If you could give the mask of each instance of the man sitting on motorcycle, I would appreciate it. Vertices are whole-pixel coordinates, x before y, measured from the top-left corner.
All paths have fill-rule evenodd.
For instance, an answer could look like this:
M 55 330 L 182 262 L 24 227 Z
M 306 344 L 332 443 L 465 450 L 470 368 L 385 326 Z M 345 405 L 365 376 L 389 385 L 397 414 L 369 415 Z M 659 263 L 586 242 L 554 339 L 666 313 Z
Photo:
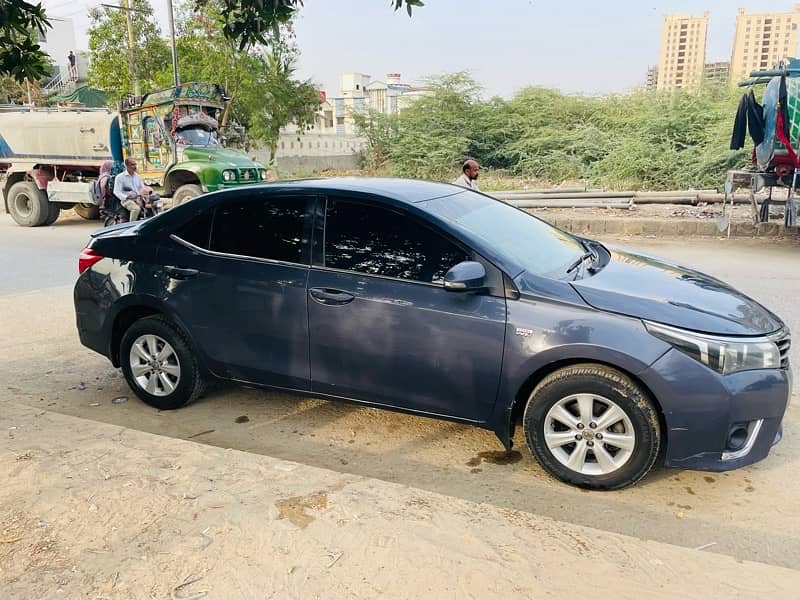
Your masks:
M 151 216 L 157 212 L 160 199 L 159 195 L 154 193 L 153 189 L 144 185 L 137 172 L 137 163 L 135 159 L 128 157 L 125 161 L 126 170 L 115 177 L 113 194 L 120 200 L 121 205 L 130 212 L 130 221 L 138 221 L 141 211 L 145 209 L 145 216 Z

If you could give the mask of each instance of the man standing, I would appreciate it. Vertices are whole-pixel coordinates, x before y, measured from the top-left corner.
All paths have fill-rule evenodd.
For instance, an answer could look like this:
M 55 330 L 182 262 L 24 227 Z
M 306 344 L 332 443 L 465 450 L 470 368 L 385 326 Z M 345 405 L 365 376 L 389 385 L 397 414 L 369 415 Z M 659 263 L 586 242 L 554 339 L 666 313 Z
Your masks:
M 76 57 L 72 50 L 70 50 L 68 55 L 69 73 L 70 79 L 76 82 L 77 78 Z
M 477 180 L 479 175 L 480 167 L 478 163 L 474 160 L 471 159 L 464 162 L 462 166 L 462 175 L 455 180 L 453 184 L 470 189 L 478 191 Z
M 143 199 L 145 203 L 145 208 L 152 208 L 155 213 L 160 199 L 158 195 L 153 192 L 152 188 L 143 185 L 143 183 L 137 172 L 137 163 L 135 159 L 129 157 L 125 159 L 125 171 L 117 175 L 114 182 L 114 188 L 113 193 L 120 201 L 122 206 L 130 212 L 130 221 L 134 221 L 138 220 L 142 207 L 139 200 Z

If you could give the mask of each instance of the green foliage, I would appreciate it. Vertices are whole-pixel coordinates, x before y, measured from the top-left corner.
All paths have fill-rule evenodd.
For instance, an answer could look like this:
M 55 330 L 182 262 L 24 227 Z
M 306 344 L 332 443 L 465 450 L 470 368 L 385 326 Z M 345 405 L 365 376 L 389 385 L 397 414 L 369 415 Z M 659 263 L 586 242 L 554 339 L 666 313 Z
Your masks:
M 45 35 L 46 29 L 51 27 L 41 3 L 35 5 L 22 0 L 1 0 L 0 5 L 0 74 L 12 77 L 15 81 L 20 82 L 26 80 L 35 81 L 47 75 L 49 71 L 49 57 L 41 49 L 37 41 L 39 35 Z
M 9 75 L 19 82 L 26 80 L 35 81 L 47 75 L 49 61 L 47 56 L 35 41 L 37 32 L 44 35 L 46 28 L 51 28 L 41 4 L 31 4 L 23 0 L 0 0 L 0 76 Z M 258 44 L 267 44 L 270 35 L 282 25 L 289 23 L 303 4 L 303 0 L 193 0 L 198 13 L 202 14 L 208 5 L 220 1 L 223 8 L 221 12 L 222 35 L 242 50 Z M 163 56 L 163 46 L 156 48 L 155 44 L 157 40 L 153 38 L 153 45 L 147 49 L 159 51 L 152 59 L 152 64 L 141 66 L 144 73 L 154 72 Z M 390 0 L 396 11 L 405 4 L 410 17 L 413 7 L 423 6 L 422 0 Z M 111 54 L 101 38 L 96 37 L 94 50 L 111 60 Z M 123 82 L 113 86 L 115 92 L 126 91 L 131 84 Z M 96 27 L 101 20 L 99 9 L 93 9 L 90 13 L 98 13 L 92 19 Z M 104 68 L 95 71 L 95 77 L 100 78 L 106 74 Z M 130 79 L 123 68 L 124 79 Z M 152 24 L 152 13 L 147 17 Z
M 309 82 L 294 79 L 295 65 L 297 51 L 293 44 L 288 44 L 282 39 L 273 43 L 269 51 L 259 61 L 259 67 L 255 74 L 255 86 L 248 88 L 242 97 L 242 104 L 249 107 L 251 112 L 250 133 L 254 139 L 262 141 L 270 153 L 270 164 L 274 163 L 281 128 L 290 124 L 296 125 L 300 133 L 304 132 L 306 127 L 313 124 L 315 113 L 319 106 L 319 97 L 316 87 Z
M 88 31 L 91 60 L 88 74 L 90 86 L 109 92 L 117 97 L 133 92 L 133 79 L 129 63 L 126 17 L 124 11 L 99 7 L 90 10 L 91 25 Z M 134 36 L 134 62 L 133 69 L 143 91 L 157 89 L 156 74 L 170 64 L 170 51 L 153 16 L 152 6 L 148 0 L 129 0 Z
M 178 35 L 177 46 L 180 80 L 185 81 L 209 81 L 222 84 L 230 98 L 230 110 L 223 118 L 221 125 L 225 127 L 231 119 L 247 128 L 251 139 L 261 142 L 274 156 L 281 128 L 291 123 L 296 124 L 301 131 L 312 122 L 319 100 L 316 88 L 310 82 L 296 80 L 294 76 L 297 53 L 291 23 L 284 24 L 265 36 L 266 43 L 242 49 L 223 34 L 225 3 L 208 1 L 202 15 L 195 13 L 188 2 L 179 6 L 176 26 Z M 161 87 L 172 86 L 173 77 L 171 63 L 155 75 Z
M 259 44 L 269 45 L 272 36 L 278 27 L 289 24 L 303 4 L 303 0 L 194 0 L 196 11 L 202 14 L 209 5 L 221 4 L 221 15 L 222 33 L 225 38 L 235 43 L 240 51 Z M 396 11 L 405 4 L 410 17 L 413 7 L 423 6 L 422 0 L 389 0 Z
M 521 90 L 509 101 L 498 98 L 481 100 L 479 86 L 464 72 L 429 81 L 430 95 L 416 102 L 395 117 L 384 117 L 380 128 L 373 114 L 363 118 L 362 130 L 368 141 L 368 163 L 379 163 L 388 156 L 388 166 L 395 175 L 442 179 L 454 178 L 463 158 L 474 157 L 484 167 L 557 185 L 566 180 L 588 180 L 590 184 L 613 188 L 640 189 L 680 189 L 718 186 L 725 178 L 725 171 L 748 163 L 749 151 L 728 151 L 732 123 L 740 94 L 725 87 L 708 86 L 694 92 L 682 91 L 671 93 L 643 92 L 623 96 L 591 97 L 561 94 L 557 91 L 533 87 Z

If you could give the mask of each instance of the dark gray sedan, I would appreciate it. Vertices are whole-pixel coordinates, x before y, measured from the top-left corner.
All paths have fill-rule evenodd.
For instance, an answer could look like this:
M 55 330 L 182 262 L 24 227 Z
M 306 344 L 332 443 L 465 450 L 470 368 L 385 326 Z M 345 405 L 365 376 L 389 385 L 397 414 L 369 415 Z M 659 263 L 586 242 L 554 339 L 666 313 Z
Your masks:
M 74 289 L 79 339 L 122 369 L 130 386 L 143 401 L 160 409 L 176 409 L 197 398 L 210 378 L 224 379 L 468 423 L 493 430 L 506 448 L 510 448 L 515 427 L 520 422 L 533 455 L 548 472 L 569 483 L 595 489 L 617 489 L 638 481 L 660 460 L 670 466 L 722 471 L 762 460 L 781 436 L 781 422 L 790 393 L 789 332 L 781 320 L 761 305 L 718 280 L 679 265 L 574 236 L 488 196 L 446 184 L 390 179 L 334 179 L 278 183 L 206 194 L 147 221 L 112 227 L 95 233 L 80 258 L 80 276 Z

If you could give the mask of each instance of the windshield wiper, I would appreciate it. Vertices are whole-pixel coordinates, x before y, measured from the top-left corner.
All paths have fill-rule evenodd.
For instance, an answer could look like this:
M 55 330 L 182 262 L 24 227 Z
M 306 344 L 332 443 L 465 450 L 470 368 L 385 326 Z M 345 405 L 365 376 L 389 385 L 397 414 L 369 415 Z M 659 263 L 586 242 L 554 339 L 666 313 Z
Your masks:
M 593 251 L 586 251 L 567 268 L 566 273 L 568 274 L 572 272 L 578 268 L 589 258 L 594 259 L 595 255 Z

